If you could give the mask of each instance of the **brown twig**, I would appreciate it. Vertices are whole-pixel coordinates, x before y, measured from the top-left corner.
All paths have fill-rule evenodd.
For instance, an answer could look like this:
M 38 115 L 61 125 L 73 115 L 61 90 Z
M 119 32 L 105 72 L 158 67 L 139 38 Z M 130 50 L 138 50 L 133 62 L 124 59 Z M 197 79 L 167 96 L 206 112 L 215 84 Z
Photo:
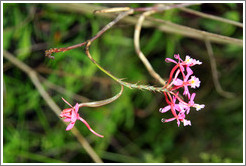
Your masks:
M 135 50 L 140 59 L 143 63 L 150 74 L 150 75 L 158 81 L 160 82 L 164 87 L 166 83 L 165 82 L 160 76 L 159 74 L 155 72 L 155 71 L 148 60 L 142 52 L 140 48 L 140 34 L 142 25 L 146 16 L 148 16 L 156 12 L 154 11 L 148 11 L 141 14 L 141 16 L 139 18 L 137 23 L 135 27 L 134 36 L 134 42 Z
M 216 91 L 222 96 L 226 97 L 227 98 L 231 98 L 235 96 L 235 94 L 231 92 L 228 92 L 223 90 L 219 81 L 217 68 L 216 61 L 214 57 L 212 46 L 210 42 L 206 37 L 205 39 L 205 43 L 209 57 L 210 61 L 211 67 L 212 72 L 213 80 L 215 87 Z
M 181 34 L 185 36 L 200 39 L 204 39 L 204 35 L 205 36 L 212 42 L 232 44 L 237 44 L 235 45 L 243 46 L 243 40 L 229 37 L 204 31 L 196 29 L 182 25 L 176 24 L 169 21 L 161 20 L 163 19 L 158 19 L 151 17 L 147 17 L 146 20 L 148 20 L 152 22 L 153 23 L 158 24 L 157 27 L 159 29 L 170 33 L 174 33 Z
M 60 119 L 62 119 L 58 116 L 60 116 L 61 109 L 60 109 L 49 95 L 45 90 L 40 82 L 38 78 L 38 74 L 31 68 L 13 56 L 12 54 L 5 50 L 3 50 L 3 56 L 16 66 L 23 71 L 28 75 L 40 94 L 52 110 L 58 117 Z M 79 132 L 75 126 L 72 130 L 71 130 L 74 135 L 88 154 L 93 160 L 94 161 L 98 163 L 102 163 L 103 162 L 90 145 L 87 141 Z
M 162 31 L 170 33 L 176 33 L 184 36 L 201 40 L 204 40 L 204 34 L 206 34 L 211 42 L 213 42 L 223 44 L 232 44 L 240 46 L 243 46 L 243 40 L 233 38 L 203 31 L 184 26 L 182 26 L 183 28 L 181 29 L 178 24 L 174 24 L 174 23 L 170 24 L 167 22 L 163 21 L 153 20 L 153 18 L 149 18 L 147 17 L 145 21 L 142 26 L 142 27 L 149 28 L 151 27 L 156 28 Z M 59 8 L 59 10 L 64 10 L 69 11 L 74 13 L 75 12 L 82 14 L 86 14 L 91 13 L 91 11 L 104 9 L 104 7 L 93 4 L 54 4 L 50 3 L 46 5 L 49 5 L 53 7 Z M 124 18 L 121 21 L 129 24 L 133 24 L 135 25 L 139 17 L 135 16 L 128 16 Z M 105 18 L 114 18 L 115 14 L 114 13 L 110 14 L 104 13 L 99 13 L 98 15 Z
M 119 21 L 123 18 L 127 16 L 128 15 L 133 13 L 133 10 L 129 10 L 125 12 L 121 12 L 114 20 L 109 23 L 104 27 L 93 37 L 87 41 L 84 42 L 79 44 L 74 45 L 69 47 L 61 48 L 53 48 L 49 50 L 46 50 L 45 52 L 45 56 L 50 57 L 48 58 L 54 59 L 54 56 L 51 56 L 52 53 L 63 52 L 76 48 L 84 46 L 88 41 L 92 42 L 102 35 L 104 33 Z
M 235 21 L 231 20 L 216 16 L 209 14 L 204 13 L 190 9 L 186 8 L 181 7 L 183 8 L 178 8 L 181 10 L 191 14 L 199 16 L 204 18 L 208 18 L 209 19 L 218 21 L 226 23 L 237 26 L 241 28 L 243 28 L 243 23 L 242 23 Z

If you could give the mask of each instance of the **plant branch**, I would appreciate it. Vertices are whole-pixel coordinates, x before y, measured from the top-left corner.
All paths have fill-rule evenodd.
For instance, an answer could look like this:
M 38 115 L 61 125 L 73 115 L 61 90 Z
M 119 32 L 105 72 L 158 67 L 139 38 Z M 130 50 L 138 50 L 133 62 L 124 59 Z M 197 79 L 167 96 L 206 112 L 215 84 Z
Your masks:
M 204 18 L 208 18 L 209 19 L 218 21 L 226 23 L 237 26 L 241 28 L 243 28 L 243 23 L 242 23 L 235 21 L 231 20 L 216 16 L 209 14 L 204 13 L 190 9 L 181 7 L 182 8 L 178 8 L 181 10 L 191 14 L 199 16 Z
M 174 33 L 181 34 L 185 36 L 200 39 L 204 39 L 204 35 L 205 36 L 212 42 L 232 44 L 237 44 L 235 45 L 243 46 L 243 40 L 229 37 L 213 33 L 200 30 L 192 28 L 186 26 L 173 23 L 169 21 L 161 20 L 163 19 L 157 19 L 152 17 L 148 17 L 145 19 L 150 21 L 157 26 L 157 28 L 163 31 L 169 32 L 170 33 Z
M 95 61 L 92 57 L 89 51 L 89 46 L 90 48 L 91 43 L 89 40 L 85 48 L 85 52 L 87 56 L 99 69 L 110 77 L 114 80 L 122 85 L 127 87 L 131 89 L 134 88 L 142 90 L 146 90 L 160 92 L 167 92 L 169 91 L 165 88 L 161 87 L 157 87 L 146 85 L 142 85 L 132 84 L 127 82 L 121 81 L 123 80 L 116 77 L 106 70 Z
M 227 98 L 232 98 L 236 95 L 234 93 L 225 91 L 223 90 L 219 81 L 217 68 L 216 61 L 214 57 L 212 46 L 210 42 L 206 37 L 205 39 L 205 43 L 209 57 L 210 61 L 211 67 L 212 72 L 213 80 L 215 87 L 216 91 L 222 96 L 223 96 Z
M 156 28 L 162 31 L 170 33 L 176 33 L 184 36 L 201 40 L 204 40 L 204 34 L 206 34 L 211 42 L 213 42 L 223 44 L 232 44 L 240 46 L 243 46 L 243 40 L 229 37 L 221 35 L 208 32 L 202 31 L 188 27 L 180 29 L 181 28 L 177 26 L 179 25 L 174 23 L 170 24 L 167 22 L 158 20 L 153 20 L 153 18 L 149 18 L 147 17 L 145 21 L 142 26 L 142 27 L 149 28 Z M 87 14 L 92 12 L 90 11 L 106 9 L 104 8 L 106 7 L 99 6 L 92 4 L 57 4 L 59 3 L 54 4 L 50 3 L 46 5 L 48 5 L 53 7 L 56 9 L 63 10 L 71 12 L 76 12 L 82 14 Z M 138 16 L 127 16 L 122 19 L 123 22 L 130 24 L 135 25 L 138 19 Z M 104 13 L 99 13 L 98 16 L 106 18 L 112 18 L 116 17 L 114 13 L 110 14 Z M 186 26 L 181 26 L 184 27 Z
M 92 42 L 102 35 L 104 33 L 119 21 L 123 18 L 127 16 L 128 15 L 133 13 L 133 10 L 129 10 L 125 12 L 121 12 L 114 20 L 109 23 L 102 29 L 93 37 L 90 39 L 88 39 Z M 76 48 L 84 46 L 86 43 L 87 45 L 87 41 L 84 42 L 79 44 L 77 44 L 69 47 L 61 48 L 53 48 L 49 50 L 46 50 L 45 52 L 45 56 L 49 57 L 50 58 L 54 59 L 54 56 L 51 56 L 52 53 L 63 52 Z
M 150 74 L 150 75 L 158 81 L 160 82 L 164 87 L 166 83 L 165 82 L 160 76 L 159 74 L 155 72 L 155 71 L 148 60 L 142 52 L 140 48 L 140 34 L 142 25 L 146 16 L 148 16 L 156 12 L 154 11 L 148 11 L 141 14 L 141 16 L 139 18 L 137 23 L 135 27 L 134 36 L 134 42 L 135 50 L 138 56 L 143 63 Z

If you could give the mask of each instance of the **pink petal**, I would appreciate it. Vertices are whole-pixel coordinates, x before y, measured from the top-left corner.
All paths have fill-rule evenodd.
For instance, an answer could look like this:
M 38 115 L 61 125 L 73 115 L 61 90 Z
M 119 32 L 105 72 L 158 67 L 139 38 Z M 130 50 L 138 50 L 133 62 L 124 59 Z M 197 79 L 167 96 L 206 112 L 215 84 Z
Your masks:
M 182 73 L 184 72 L 184 68 L 183 65 L 181 65 L 179 66 Z
M 190 95 L 189 90 L 187 86 L 184 86 L 184 91 L 183 95 L 184 95 L 188 97 L 188 99 L 190 99 Z
M 191 121 L 189 120 L 183 119 L 183 122 L 184 126 L 190 125 L 191 127 Z
M 75 123 L 74 121 L 74 123 L 72 122 L 67 126 L 66 131 L 70 130 L 74 127 Z
M 167 63 L 172 62 L 176 64 L 178 63 L 174 60 L 170 58 L 166 58 L 165 60 Z
M 177 122 L 178 128 L 180 125 L 180 121 L 178 119 Z
M 178 76 L 180 72 L 180 70 L 178 69 L 175 75 L 174 80 L 177 79 Z
M 174 58 L 179 60 L 179 62 L 183 62 L 184 61 L 180 58 L 179 54 L 174 54 Z
M 70 122 L 71 120 L 71 118 L 66 118 L 62 120 L 64 120 L 64 122 Z
M 74 122 L 77 120 L 77 114 L 74 109 L 73 111 L 72 109 L 71 121 Z
M 104 137 L 104 136 L 99 134 L 95 132 L 83 118 L 79 117 L 79 120 L 83 122 L 90 131 L 94 134 L 99 137 Z
M 196 95 L 196 93 L 192 93 L 189 103 L 192 105 L 194 104 L 194 99 Z
M 167 119 L 163 118 L 160 120 L 164 123 L 169 122 L 175 120 L 176 118 L 175 117 L 173 118 Z
M 191 88 L 201 87 L 200 86 L 200 82 L 199 78 L 198 78 L 194 76 L 193 75 L 189 81 Z
M 183 81 L 180 79 L 178 78 L 174 80 L 173 83 L 174 85 L 179 86 L 183 85 Z
M 78 113 L 79 108 L 79 104 L 77 102 L 74 108 L 76 113 Z
M 193 72 L 189 66 L 187 66 L 186 69 L 187 73 L 186 78 L 187 76 L 186 82 L 188 80 L 189 76 L 193 74 Z
M 63 101 L 71 107 L 73 106 L 67 101 L 63 98 L 62 99 Z
M 179 54 L 174 54 L 174 58 L 176 59 L 180 59 L 180 58 Z
M 170 106 L 170 105 L 167 106 L 163 108 L 160 108 L 159 112 L 164 113 L 168 111 L 168 109 L 169 111 L 171 107 Z

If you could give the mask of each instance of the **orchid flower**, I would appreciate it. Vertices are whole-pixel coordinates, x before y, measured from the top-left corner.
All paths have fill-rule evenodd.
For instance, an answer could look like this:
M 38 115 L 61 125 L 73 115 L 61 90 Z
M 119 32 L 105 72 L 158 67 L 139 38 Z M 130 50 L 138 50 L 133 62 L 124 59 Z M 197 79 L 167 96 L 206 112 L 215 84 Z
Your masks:
M 169 80 L 165 86 L 168 90 L 168 92 L 164 92 L 166 101 L 168 105 L 163 108 L 159 110 L 161 113 L 165 113 L 169 111 L 170 110 L 174 117 L 168 119 L 164 118 L 162 118 L 162 122 L 164 123 L 172 121 L 176 119 L 177 121 L 178 126 L 180 125 L 180 121 L 183 122 L 184 126 L 191 125 L 191 123 L 189 120 L 185 119 L 185 115 L 189 114 L 191 106 L 192 107 L 194 107 L 198 111 L 206 106 L 203 104 L 195 104 L 194 99 L 196 95 L 196 93 L 192 93 L 190 96 L 189 87 L 193 88 L 197 88 L 201 86 L 200 85 L 201 81 L 197 77 L 193 76 L 193 72 L 191 68 L 192 66 L 201 64 L 203 63 L 198 60 L 196 60 L 190 57 L 191 56 L 186 56 L 185 61 L 184 61 L 180 58 L 179 54 L 175 54 L 174 57 L 177 61 L 170 58 L 166 58 L 165 60 L 168 64 L 170 62 L 175 64 L 175 65 L 171 71 L 169 76 Z M 183 88 L 184 90 L 183 92 L 184 98 L 188 98 L 188 102 L 185 102 L 183 98 L 178 96 L 179 91 L 175 93 L 175 91 L 180 89 Z M 180 103 L 176 104 L 176 103 L 176 99 L 178 99 Z
M 67 101 L 63 98 L 62 98 L 64 102 L 70 106 L 72 108 L 67 108 L 62 111 L 60 115 L 61 118 L 65 118 L 64 120 L 65 122 L 69 122 L 71 123 L 67 126 L 66 131 L 71 130 L 74 126 L 76 121 L 79 120 L 84 123 L 89 130 L 94 134 L 97 136 L 101 137 L 105 137 L 104 136 L 97 133 L 92 129 L 91 128 L 87 122 L 81 117 L 80 116 L 78 112 L 79 108 L 79 104 L 77 102 L 76 105 L 74 107 Z

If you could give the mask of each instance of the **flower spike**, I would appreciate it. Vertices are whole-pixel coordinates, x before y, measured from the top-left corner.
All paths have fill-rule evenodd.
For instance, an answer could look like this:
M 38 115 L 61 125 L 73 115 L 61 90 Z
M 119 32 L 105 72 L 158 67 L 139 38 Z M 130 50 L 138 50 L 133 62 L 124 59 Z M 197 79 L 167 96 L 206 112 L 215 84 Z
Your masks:
M 193 88 L 197 88 L 201 86 L 200 85 L 201 81 L 197 77 L 193 76 L 193 72 L 191 68 L 192 66 L 201 64 L 203 63 L 198 60 L 196 60 L 190 57 L 191 56 L 186 56 L 185 61 L 181 59 L 179 54 L 175 54 L 173 57 L 179 61 L 176 61 L 170 58 L 166 58 L 165 60 L 167 63 L 171 62 L 175 64 L 173 68 L 170 73 L 169 79 L 165 87 L 169 90 L 168 92 L 164 92 L 165 98 L 168 105 L 163 108 L 159 108 L 159 112 L 164 113 L 168 112 L 170 110 L 174 117 L 168 119 L 164 118 L 162 118 L 161 122 L 166 123 L 172 121 L 177 120 L 177 125 L 179 126 L 180 125 L 180 121 L 182 122 L 184 126 L 191 126 L 191 124 L 190 120 L 185 119 L 185 116 L 190 113 L 190 108 L 193 107 L 198 111 L 206 106 L 203 104 L 195 104 L 194 99 L 196 95 L 196 93 L 194 93 L 190 94 L 189 89 L 189 87 Z M 180 92 L 173 92 L 180 89 L 182 88 L 184 89 L 183 93 L 183 97 L 179 97 L 178 94 Z M 188 100 L 186 103 L 182 98 L 187 98 Z M 180 103 L 176 103 L 176 98 L 179 102 Z

